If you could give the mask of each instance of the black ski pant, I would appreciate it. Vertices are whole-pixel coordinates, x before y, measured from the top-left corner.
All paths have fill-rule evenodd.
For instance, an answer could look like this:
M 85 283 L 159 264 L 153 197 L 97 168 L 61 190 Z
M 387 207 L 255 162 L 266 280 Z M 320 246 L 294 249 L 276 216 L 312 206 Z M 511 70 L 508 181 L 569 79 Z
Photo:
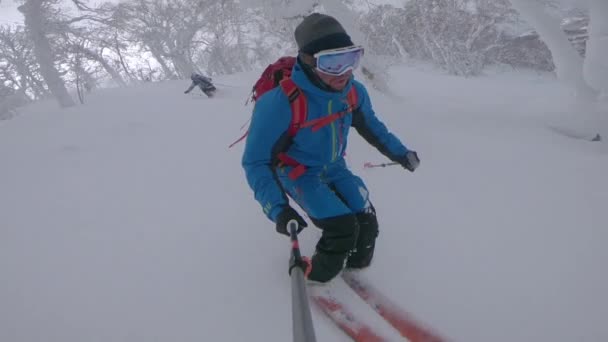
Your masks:
M 323 219 L 312 219 L 313 223 L 322 230 L 322 235 L 317 244 L 315 253 L 312 258 L 312 270 L 308 278 L 315 281 L 326 282 L 334 278 L 344 267 L 357 269 L 369 266 L 373 257 L 375 246 L 375 241 L 379 232 L 375 209 L 371 206 L 362 212 Z

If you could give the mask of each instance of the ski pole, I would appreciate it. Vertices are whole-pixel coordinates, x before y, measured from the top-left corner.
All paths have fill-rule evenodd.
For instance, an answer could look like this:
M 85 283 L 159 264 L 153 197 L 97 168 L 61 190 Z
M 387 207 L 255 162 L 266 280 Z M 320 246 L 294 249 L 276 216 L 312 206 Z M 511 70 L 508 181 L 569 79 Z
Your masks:
M 396 165 L 399 165 L 399 163 L 395 162 L 383 163 L 377 164 L 373 164 L 370 162 L 365 162 L 364 164 L 364 168 L 371 168 L 384 167 Z
M 240 127 L 240 130 L 242 130 L 249 124 L 251 120 L 251 115 L 248 120 Z
M 299 243 L 297 237 L 298 223 L 295 219 L 288 222 L 288 227 L 290 235 L 291 245 L 291 254 L 289 266 L 289 273 L 291 277 L 292 303 L 292 320 L 293 342 L 316 342 L 314 328 L 305 285 L 304 272 L 306 268 L 306 263 L 302 258 L 299 247 Z
M 216 82 L 212 82 L 216 85 L 224 86 L 226 87 L 237 88 L 237 86 L 225 84 Z

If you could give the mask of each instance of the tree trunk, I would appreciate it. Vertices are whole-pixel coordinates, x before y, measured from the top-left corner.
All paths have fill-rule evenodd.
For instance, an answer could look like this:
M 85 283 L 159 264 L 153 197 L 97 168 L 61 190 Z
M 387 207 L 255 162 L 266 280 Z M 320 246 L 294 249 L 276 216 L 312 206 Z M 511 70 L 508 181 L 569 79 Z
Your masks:
M 599 92 L 604 99 L 608 100 L 608 1 L 604 0 L 589 0 L 590 25 L 589 26 L 589 37 L 587 43 L 586 56 L 584 66 L 584 70 L 585 78 L 590 86 Z
M 119 58 L 119 62 L 125 72 L 129 78 L 130 81 L 134 81 L 135 79 L 130 71 L 127 66 L 123 56 L 121 52 L 119 41 L 117 36 L 114 36 L 114 50 L 117 54 Z
M 117 84 L 122 87 L 126 87 L 126 83 L 122 77 L 101 55 L 94 52 L 90 50 L 85 48 L 81 48 L 80 51 L 88 58 L 92 60 L 96 61 L 101 64 L 106 71 Z
M 171 61 L 180 79 L 185 79 L 189 78 L 193 71 L 194 73 L 194 68 L 191 62 L 189 62 L 187 57 L 181 52 L 175 52 L 171 57 Z
M 583 77 L 583 59 L 569 41 L 567 37 L 562 30 L 560 20 L 549 15 L 537 0 L 510 0 L 513 6 L 528 23 L 536 30 L 539 35 L 541 40 L 545 43 L 551 52 L 558 77 L 562 80 L 574 86 L 578 95 L 587 100 L 595 99 L 597 92 L 588 85 Z
M 33 50 L 36 60 L 40 67 L 40 72 L 50 91 L 56 99 L 61 107 L 70 107 L 76 104 L 69 94 L 63 81 L 54 65 L 54 55 L 49 41 L 45 34 L 44 24 L 46 21 L 42 13 L 41 4 L 41 0 L 29 0 L 18 9 L 24 14 L 24 22 L 29 34 L 32 39 L 33 46 Z
M 599 92 L 599 100 L 596 106 L 598 124 L 600 133 L 597 138 L 604 140 L 608 137 L 608 2 L 605 0 L 589 0 L 590 25 L 589 30 L 589 38 L 587 42 L 586 56 L 584 66 L 585 78 L 589 85 Z M 608 150 L 608 144 L 604 143 L 604 144 Z
M 175 74 L 169 67 L 166 63 L 162 57 L 162 54 L 154 48 L 150 46 L 149 45 L 150 51 L 151 53 L 160 65 L 164 72 L 167 79 L 171 79 L 174 78 Z
M 583 115 L 577 121 L 565 123 L 569 127 L 560 129 L 564 135 L 595 141 L 599 141 L 606 132 L 606 115 L 599 115 L 597 98 L 598 92 L 589 85 L 583 75 L 583 59 L 569 41 L 562 29 L 560 20 L 549 15 L 537 0 L 510 0 L 514 7 L 526 21 L 532 25 L 551 52 L 558 77 L 573 86 L 578 96 L 574 111 Z M 606 0 L 598 0 L 599 3 Z

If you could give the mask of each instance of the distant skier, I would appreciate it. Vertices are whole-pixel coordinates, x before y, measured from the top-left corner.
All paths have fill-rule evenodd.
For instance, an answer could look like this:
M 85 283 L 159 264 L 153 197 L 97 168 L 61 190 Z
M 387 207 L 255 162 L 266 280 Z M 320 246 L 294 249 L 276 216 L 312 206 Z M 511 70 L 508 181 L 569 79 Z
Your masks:
M 201 89 L 203 93 L 209 97 L 212 97 L 217 89 L 212 83 L 212 79 L 196 73 L 192 73 L 191 76 L 192 83 L 189 87 L 184 93 L 186 94 L 190 93 L 197 85 Z

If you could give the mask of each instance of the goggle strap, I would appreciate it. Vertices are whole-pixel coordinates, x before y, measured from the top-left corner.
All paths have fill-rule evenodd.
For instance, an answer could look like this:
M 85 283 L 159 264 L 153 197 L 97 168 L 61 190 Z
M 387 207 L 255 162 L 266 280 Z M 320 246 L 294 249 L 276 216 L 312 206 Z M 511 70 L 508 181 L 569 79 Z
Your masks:
M 359 45 L 360 46 L 354 46 L 345 48 L 341 48 L 326 50 L 318 52 L 312 56 L 315 58 L 321 57 L 325 55 L 339 54 L 357 51 L 361 50 L 363 54 L 364 53 L 364 49 L 363 47 Z

